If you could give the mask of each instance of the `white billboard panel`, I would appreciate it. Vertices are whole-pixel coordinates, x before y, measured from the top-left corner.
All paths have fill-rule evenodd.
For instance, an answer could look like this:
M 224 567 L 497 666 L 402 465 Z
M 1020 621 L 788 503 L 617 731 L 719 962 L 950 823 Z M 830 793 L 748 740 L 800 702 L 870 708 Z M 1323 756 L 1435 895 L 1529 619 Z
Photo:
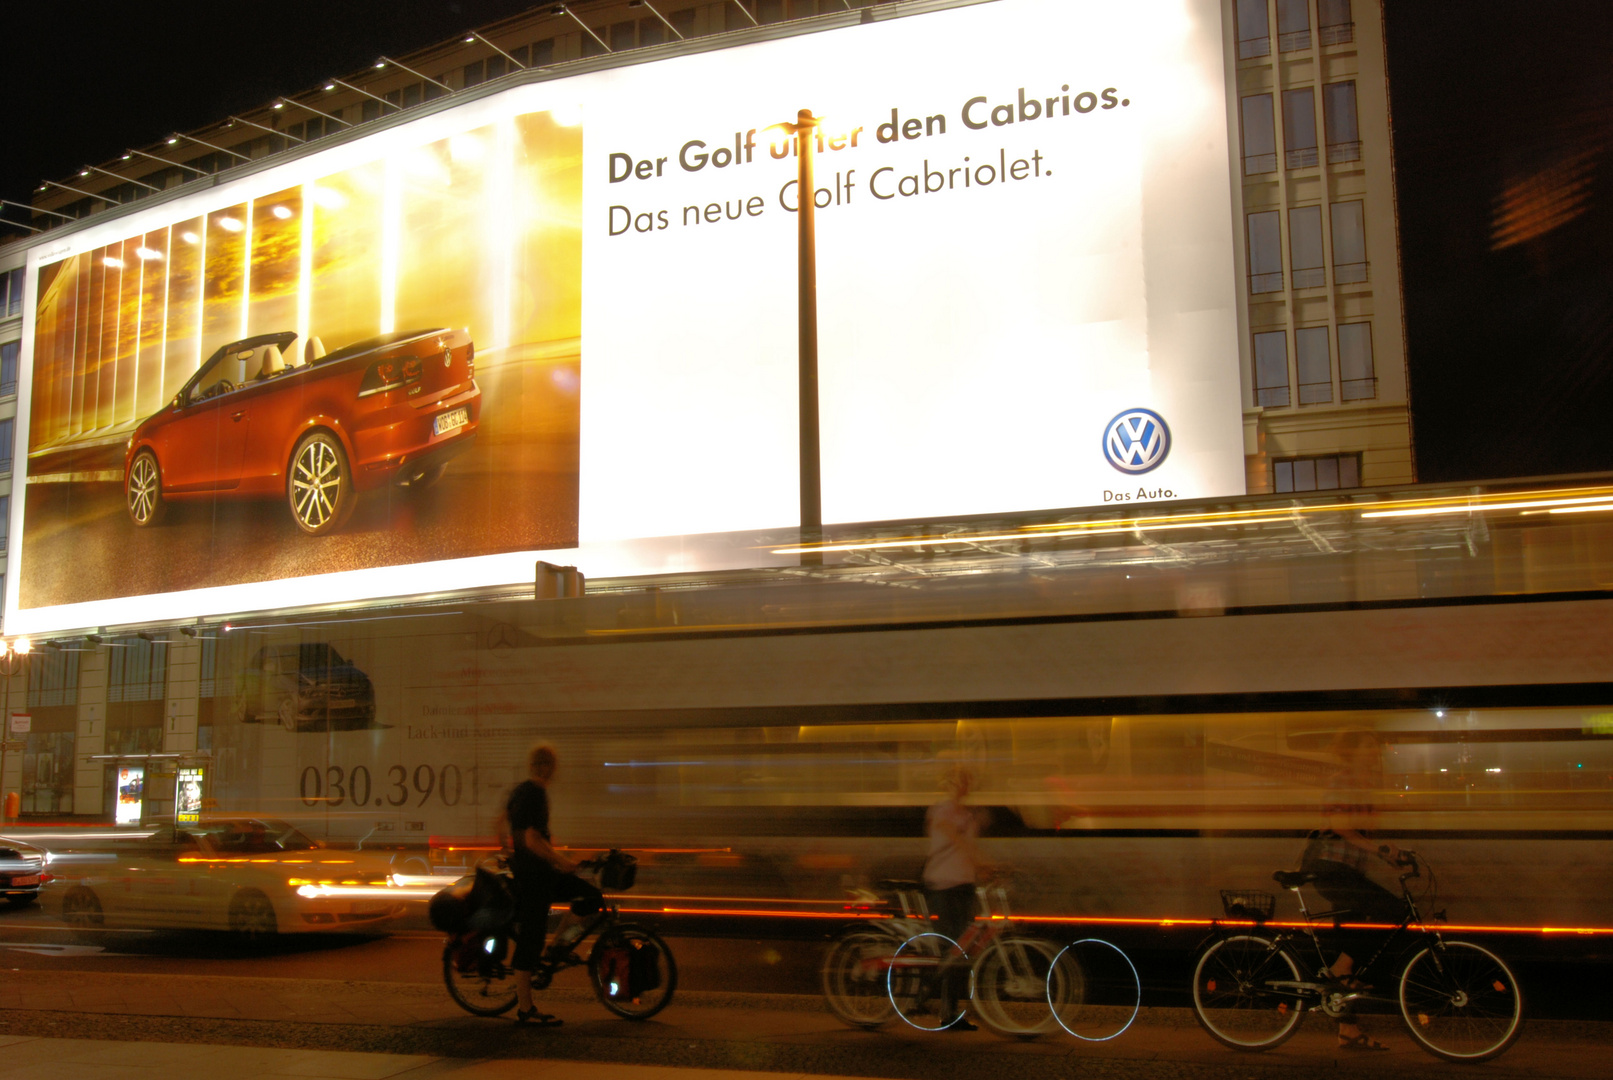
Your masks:
M 1214 0 L 1105 3 L 1004 0 L 518 86 L 66 237 L 53 237 L 31 252 L 22 383 L 30 484 L 12 512 L 20 547 L 6 597 L 8 625 L 20 633 L 528 581 L 535 555 L 608 576 L 762 564 L 766 553 L 688 545 L 681 536 L 785 529 L 797 523 L 797 158 L 780 124 L 807 108 L 822 119 L 815 145 L 822 501 L 826 523 L 946 516 L 1242 494 L 1244 488 L 1231 192 L 1220 5 Z

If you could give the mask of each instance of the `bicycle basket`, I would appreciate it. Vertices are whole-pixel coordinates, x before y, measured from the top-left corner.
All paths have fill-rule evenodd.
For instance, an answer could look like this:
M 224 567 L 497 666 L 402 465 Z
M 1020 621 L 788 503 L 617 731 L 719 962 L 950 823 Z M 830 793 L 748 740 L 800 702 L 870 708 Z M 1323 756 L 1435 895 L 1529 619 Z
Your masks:
M 1230 918 L 1258 922 L 1263 922 L 1271 917 L 1275 908 L 1275 895 L 1261 891 L 1237 890 L 1220 890 L 1225 915 Z
M 616 892 L 625 891 L 632 888 L 636 879 L 637 858 L 618 849 L 611 849 L 606 857 L 600 871 L 600 885 L 604 889 Z

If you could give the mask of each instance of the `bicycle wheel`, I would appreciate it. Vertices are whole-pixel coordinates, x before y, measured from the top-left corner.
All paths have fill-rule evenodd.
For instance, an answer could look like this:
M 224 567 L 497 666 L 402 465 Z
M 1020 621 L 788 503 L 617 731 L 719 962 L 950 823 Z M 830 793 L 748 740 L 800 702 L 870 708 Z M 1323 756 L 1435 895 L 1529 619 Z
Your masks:
M 644 1020 L 655 1015 L 669 1004 L 676 987 L 677 969 L 672 953 L 664 941 L 652 930 L 633 923 L 617 923 L 606 928 L 597 939 L 588 959 L 588 973 L 598 1000 L 612 1013 L 629 1020 Z
M 1513 973 L 1499 957 L 1480 946 L 1460 941 L 1441 942 L 1414 955 L 1401 976 L 1399 998 L 1403 1019 L 1413 1039 L 1427 1051 L 1443 1059 L 1460 1062 L 1473 1062 L 1491 1059 L 1505 1051 L 1520 1035 L 1523 1005 L 1521 990 Z
M 886 985 L 886 972 L 899 943 L 888 935 L 869 930 L 859 930 L 844 935 L 831 944 L 822 965 L 821 982 L 826 1002 L 833 1013 L 848 1024 L 869 1029 L 879 1028 L 890 1019 L 894 1010 Z
M 886 986 L 894 1010 L 908 1024 L 920 1030 L 937 1031 L 950 1027 L 964 1016 L 964 1005 L 973 992 L 967 956 L 956 942 L 940 933 L 928 932 L 909 937 L 892 955 L 887 973 Z M 944 1003 L 950 989 L 954 1006 L 949 1010 Z
M 1048 1000 L 1050 975 L 1054 975 L 1054 949 L 1046 943 L 1035 939 L 1016 937 L 997 940 L 983 952 L 974 966 L 975 1010 L 980 1020 L 995 1033 L 1007 1037 L 1031 1039 L 1054 1028 L 1055 1022 Z M 1054 979 L 1062 984 L 1066 980 L 1062 971 Z M 1058 994 L 1061 999 L 1067 991 L 1061 984 Z
M 492 935 L 473 935 L 450 939 L 444 948 L 442 960 L 444 980 L 450 995 L 457 1004 L 471 1014 L 481 1016 L 496 1016 L 507 1012 L 517 1004 L 515 973 L 507 962 L 510 944 L 504 937 Z
M 1070 1035 L 1087 1042 L 1103 1042 L 1117 1037 L 1130 1028 L 1140 1010 L 1141 992 L 1140 977 L 1130 959 L 1119 947 L 1102 939 L 1088 938 L 1074 942 L 1057 955 L 1049 975 L 1047 990 L 1049 1006 L 1055 1020 Z
M 1275 982 L 1300 982 L 1300 973 L 1293 959 L 1269 939 L 1248 934 L 1218 938 L 1201 953 L 1194 970 L 1193 1005 L 1198 1022 L 1210 1036 L 1232 1049 L 1258 1051 L 1273 1048 L 1287 1040 L 1298 1027 L 1304 1008 L 1303 1000 L 1292 990 L 1277 990 L 1270 985 Z

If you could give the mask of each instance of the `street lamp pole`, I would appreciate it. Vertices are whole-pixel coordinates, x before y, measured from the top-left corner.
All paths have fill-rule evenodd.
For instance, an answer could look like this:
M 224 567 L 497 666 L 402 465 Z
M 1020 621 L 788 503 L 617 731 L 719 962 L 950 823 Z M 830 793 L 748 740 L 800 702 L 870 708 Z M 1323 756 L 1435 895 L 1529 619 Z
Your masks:
M 798 407 L 801 545 L 820 543 L 822 535 L 819 402 L 818 397 L 818 342 L 815 243 L 815 222 L 814 137 L 819 122 L 810 109 L 801 109 L 793 129 L 797 142 L 798 172 Z M 802 563 L 821 563 L 821 552 L 804 552 Z

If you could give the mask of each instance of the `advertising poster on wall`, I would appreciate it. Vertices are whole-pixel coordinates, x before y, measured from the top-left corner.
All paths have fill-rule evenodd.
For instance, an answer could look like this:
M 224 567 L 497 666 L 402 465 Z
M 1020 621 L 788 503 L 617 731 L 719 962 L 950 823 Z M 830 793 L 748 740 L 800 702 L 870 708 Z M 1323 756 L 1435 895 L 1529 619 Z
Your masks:
M 138 824 L 141 820 L 144 797 L 144 777 L 145 771 L 143 766 L 123 766 L 116 769 L 116 787 L 115 824 L 120 825 Z
M 176 776 L 175 804 L 175 821 L 179 824 L 193 824 L 199 822 L 203 804 L 205 785 L 205 767 L 200 766 L 178 768 Z
M 178 616 L 529 581 L 534 555 L 580 566 L 592 577 L 764 565 L 768 555 L 745 537 L 798 525 L 796 148 L 778 124 L 815 114 L 820 425 L 824 521 L 846 523 L 1221 496 L 1244 491 L 1225 65 L 1217 0 L 1152 0 L 1131 4 L 1003 0 L 487 90 L 189 196 L 40 244 L 28 261 L 36 291 L 27 341 L 27 495 L 15 507 L 22 544 L 6 607 L 21 628 Z M 741 538 L 724 548 L 685 542 L 716 533 Z

